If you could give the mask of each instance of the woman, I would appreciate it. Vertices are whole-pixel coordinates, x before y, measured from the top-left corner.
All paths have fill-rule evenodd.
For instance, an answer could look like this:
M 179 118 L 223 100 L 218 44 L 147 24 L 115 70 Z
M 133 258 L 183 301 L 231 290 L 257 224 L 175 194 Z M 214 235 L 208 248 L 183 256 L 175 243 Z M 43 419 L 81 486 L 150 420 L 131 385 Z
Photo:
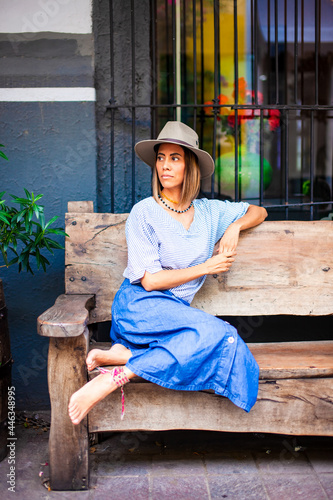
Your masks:
M 72 396 L 69 405 L 69 417 L 77 425 L 93 406 L 117 388 L 122 386 L 136 376 L 175 390 L 200 390 L 213 389 L 215 393 L 229 398 L 232 402 L 249 412 L 257 397 L 259 369 L 256 362 L 245 344 L 230 324 L 190 306 L 192 299 L 203 283 L 207 275 L 227 272 L 234 261 L 240 231 L 261 223 L 268 215 L 264 208 L 244 203 L 233 203 L 216 200 L 196 199 L 200 186 L 200 180 L 211 176 L 214 170 L 214 162 L 210 155 L 198 147 L 198 137 L 194 130 L 180 122 L 168 122 L 155 140 L 142 141 L 136 144 L 135 151 L 142 160 L 153 168 L 153 196 L 143 200 L 133 207 L 126 224 L 126 235 L 128 247 L 128 264 L 124 274 L 125 279 L 113 302 L 111 336 L 113 345 L 109 351 L 93 349 L 87 357 L 88 370 L 99 368 L 101 373 Z M 111 372 L 98 367 L 111 364 L 119 366 Z M 220 240 L 218 253 L 213 256 L 214 245 Z

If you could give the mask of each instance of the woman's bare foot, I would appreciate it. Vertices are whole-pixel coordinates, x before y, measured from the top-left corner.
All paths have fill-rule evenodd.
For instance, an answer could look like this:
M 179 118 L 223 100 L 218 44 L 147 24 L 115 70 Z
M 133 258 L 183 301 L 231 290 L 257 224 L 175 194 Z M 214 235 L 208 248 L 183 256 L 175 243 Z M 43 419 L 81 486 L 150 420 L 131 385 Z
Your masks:
M 99 374 L 71 396 L 68 408 L 69 416 L 73 424 L 78 425 L 81 421 L 94 406 L 117 388 L 115 381 L 113 380 L 112 373 Z M 124 372 L 127 378 L 131 379 L 135 374 L 125 367 Z
M 94 369 L 98 366 L 115 365 L 125 365 L 131 356 L 132 355 L 130 350 L 121 344 L 115 344 L 108 350 L 94 349 L 89 352 L 86 361 L 88 371 L 92 371 Z

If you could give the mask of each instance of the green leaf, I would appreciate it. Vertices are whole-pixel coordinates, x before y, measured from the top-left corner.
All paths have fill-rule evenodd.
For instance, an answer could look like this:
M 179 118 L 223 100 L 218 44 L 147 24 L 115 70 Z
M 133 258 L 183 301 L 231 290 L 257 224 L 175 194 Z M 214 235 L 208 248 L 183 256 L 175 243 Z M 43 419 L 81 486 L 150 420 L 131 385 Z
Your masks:
M 19 259 L 17 258 L 19 257 L 17 257 L 13 258 L 8 264 L 8 267 L 13 266 L 11 265 L 17 264 Z
M 8 158 L 3 151 L 0 151 L 0 157 L 4 158 L 2 159 L 8 160 Z M 0 146 L 1 148 L 6 147 L 4 145 L 0 144 Z
M 45 229 L 45 217 L 44 212 L 41 212 L 40 214 L 40 218 L 39 218 L 41 225 L 42 229 Z
M 57 242 L 48 238 L 46 238 L 44 239 L 45 243 L 47 240 L 47 244 L 52 248 L 59 249 L 64 249 L 64 246 Z
M 31 201 L 31 195 L 28 190 L 24 188 L 24 190 L 28 199 Z
M 35 254 L 36 258 L 37 266 L 38 270 L 39 270 L 41 262 L 39 250 L 38 252 L 38 248 L 36 251 L 36 256 Z
M 3 258 L 4 261 L 6 266 L 8 266 L 7 252 L 1 247 L 1 251 Z
M 55 216 L 51 219 L 50 220 L 45 226 L 45 230 L 46 229 L 58 219 L 58 216 Z
M 17 223 L 18 221 L 19 223 L 21 219 L 22 220 L 26 212 L 25 208 L 24 210 L 20 211 L 16 216 Z
M 48 229 L 46 232 L 46 234 L 52 234 L 68 237 L 70 236 L 66 233 L 64 231 L 62 228 L 55 228 L 53 229 Z
M 7 217 L 6 214 L 6 212 L 2 211 L 0 211 L 0 220 L 1 220 L 5 223 L 9 225 L 10 223 L 10 222 Z

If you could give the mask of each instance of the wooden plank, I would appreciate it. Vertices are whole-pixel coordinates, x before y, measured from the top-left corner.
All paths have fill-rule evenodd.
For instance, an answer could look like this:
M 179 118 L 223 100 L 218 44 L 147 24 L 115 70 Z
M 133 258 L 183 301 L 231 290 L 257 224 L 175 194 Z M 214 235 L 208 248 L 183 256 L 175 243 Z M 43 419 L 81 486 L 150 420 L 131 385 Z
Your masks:
M 214 277 L 210 276 L 191 304 L 213 315 L 243 316 L 284 314 L 303 315 L 328 315 L 333 313 L 333 221 L 276 221 L 264 223 L 241 234 L 236 260 L 229 272 Z M 92 321 L 104 321 L 110 319 L 110 308 L 115 294 L 123 279 L 122 275 L 127 261 L 127 254 L 125 236 L 125 225 L 127 214 L 67 214 L 66 219 L 66 231 L 70 236 L 66 242 L 66 293 L 72 294 L 91 293 L 96 294 L 96 316 Z M 314 243 L 320 241 L 320 251 L 313 251 Z
M 83 213 L 92 213 L 94 212 L 93 201 L 69 201 L 68 204 L 68 212 Z
M 152 384 L 126 384 L 125 389 L 126 413 L 125 418 L 121 420 L 121 393 L 117 390 L 93 408 L 89 415 L 89 432 L 119 431 L 189 429 L 234 432 L 257 432 L 296 435 L 322 435 L 333 436 L 333 378 L 328 378 L 281 380 L 275 382 L 260 381 L 258 400 L 249 414 L 245 412 L 231 403 L 228 399 L 204 392 L 175 391 Z
M 268 343 L 251 343 L 247 344 L 250 350 L 258 363 L 260 370 L 260 380 L 275 380 L 295 378 L 304 378 L 333 377 L 333 341 L 307 341 L 305 342 L 290 342 Z M 99 343 L 95 342 L 88 347 L 91 349 L 109 349 L 112 344 L 107 342 Z M 90 377 L 96 376 L 98 371 L 90 373 Z M 139 379 L 143 384 L 143 379 Z
M 94 304 L 94 295 L 60 295 L 57 299 L 54 305 L 37 318 L 37 331 L 41 336 L 52 337 L 73 337 L 81 335 L 84 332 L 89 321 L 89 310 L 93 308 Z
M 333 341 L 311 341 L 307 342 L 292 342 L 270 343 L 249 343 L 248 346 L 259 365 L 260 369 L 260 379 L 285 379 L 310 377 L 314 378 L 319 377 L 333 377 Z
M 71 238 L 66 239 L 66 258 L 65 281 L 66 293 L 70 294 L 93 293 L 96 298 L 96 305 L 91 315 L 91 322 L 103 322 L 111 319 L 111 305 L 115 295 L 123 280 L 123 272 L 127 263 L 127 250 L 125 234 L 125 225 L 128 214 L 90 214 L 86 217 L 79 214 L 67 214 L 66 219 L 66 231 Z
M 78 426 L 73 425 L 68 415 L 68 405 L 71 395 L 86 383 L 87 375 L 85 362 L 88 344 L 88 327 L 79 337 L 65 338 L 51 338 L 49 346 L 48 369 L 48 381 L 51 405 L 51 423 L 49 441 L 50 475 L 50 485 L 53 490 L 79 490 L 88 488 L 89 478 L 89 463 L 88 450 L 89 442 L 88 437 L 87 418 L 86 416 Z

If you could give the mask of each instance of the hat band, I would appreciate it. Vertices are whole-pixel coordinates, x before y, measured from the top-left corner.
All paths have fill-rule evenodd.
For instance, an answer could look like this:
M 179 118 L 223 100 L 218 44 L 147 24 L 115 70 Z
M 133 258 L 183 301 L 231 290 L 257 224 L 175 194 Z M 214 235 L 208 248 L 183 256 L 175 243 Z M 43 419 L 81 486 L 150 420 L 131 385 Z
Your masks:
M 173 143 L 185 145 L 185 146 L 193 148 L 198 149 L 198 147 L 184 141 L 178 140 L 179 139 L 167 138 L 159 138 L 156 140 L 160 141 L 158 140 L 168 141 Z

